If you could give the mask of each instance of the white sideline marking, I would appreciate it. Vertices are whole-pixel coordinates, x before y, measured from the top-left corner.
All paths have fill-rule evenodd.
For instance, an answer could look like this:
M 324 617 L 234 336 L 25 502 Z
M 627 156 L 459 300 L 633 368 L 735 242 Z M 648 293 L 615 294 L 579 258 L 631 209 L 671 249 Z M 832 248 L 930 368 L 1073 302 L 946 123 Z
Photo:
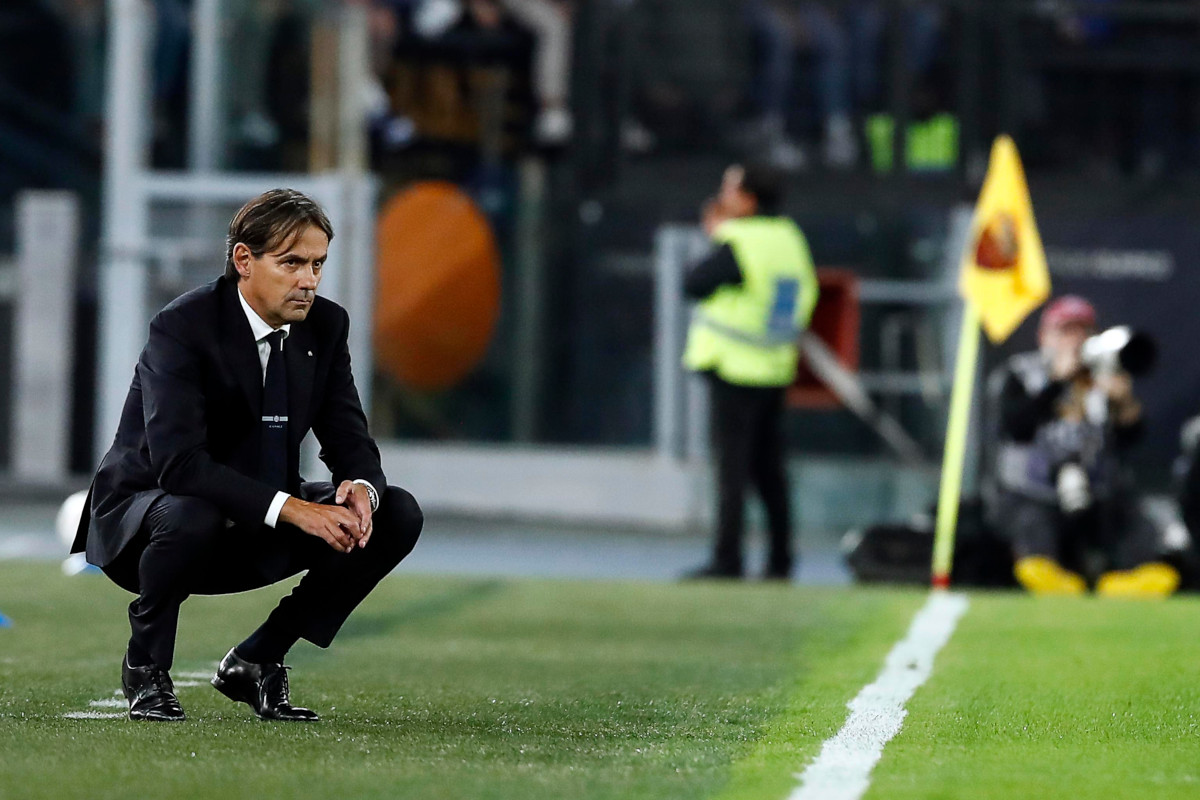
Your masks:
M 174 687 L 179 688 L 191 688 L 206 685 L 213 672 L 190 671 L 178 672 L 179 677 L 194 680 L 184 680 L 174 681 Z M 113 697 L 89 701 L 88 705 L 92 708 L 119 708 L 126 709 L 128 704 L 124 698 L 122 690 L 118 689 L 113 691 Z M 69 719 L 113 719 L 127 716 L 127 712 L 112 713 L 95 711 L 66 712 L 62 716 Z
M 125 708 L 129 705 L 126 700 L 113 697 L 105 699 L 89 701 L 89 707 L 96 708 Z
M 858 800 L 868 789 L 871 770 L 879 762 L 885 744 L 898 733 L 906 714 L 905 704 L 930 675 L 936 655 L 949 639 L 968 605 L 966 596 L 935 591 L 913 620 L 906 636 L 891 649 L 881 671 L 874 682 L 864 687 L 848 705 L 851 712 L 841 730 L 823 744 L 820 754 L 798 777 L 801 784 L 789 795 L 789 800 Z

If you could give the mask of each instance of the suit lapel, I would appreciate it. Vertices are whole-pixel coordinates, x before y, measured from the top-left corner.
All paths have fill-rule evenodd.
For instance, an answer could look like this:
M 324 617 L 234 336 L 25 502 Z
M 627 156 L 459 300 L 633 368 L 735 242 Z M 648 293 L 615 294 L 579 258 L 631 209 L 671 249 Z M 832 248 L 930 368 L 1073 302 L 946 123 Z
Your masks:
M 311 329 L 306 323 L 292 323 L 289 335 L 285 340 L 284 351 L 288 377 L 289 436 L 297 445 L 308 428 L 311 399 L 315 375 L 315 354 L 314 341 Z
M 243 393 L 252 412 L 252 418 L 257 422 L 261 415 L 263 373 L 256 342 L 248 321 L 238 299 L 236 285 L 226 282 L 221 306 L 224 318 L 222 328 L 226 333 L 220 337 L 222 349 L 226 361 Z

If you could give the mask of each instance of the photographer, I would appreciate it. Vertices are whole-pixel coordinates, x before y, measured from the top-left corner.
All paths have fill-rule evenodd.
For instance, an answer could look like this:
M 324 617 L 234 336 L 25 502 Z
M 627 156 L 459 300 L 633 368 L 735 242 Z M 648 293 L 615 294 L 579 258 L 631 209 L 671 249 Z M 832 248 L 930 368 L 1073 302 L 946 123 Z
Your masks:
M 1117 596 L 1166 596 L 1177 588 L 1180 575 L 1171 567 L 1158 561 L 1158 533 L 1140 513 L 1121 463 L 1123 454 L 1143 433 L 1142 406 L 1133 392 L 1132 377 L 1114 363 L 1085 362 L 1083 345 L 1095 332 L 1096 312 L 1088 300 L 1066 295 L 1047 306 L 1039 322 L 1039 351 L 1012 356 L 991 378 L 990 389 L 997 406 L 993 425 L 997 498 L 993 516 L 1014 550 L 1015 578 L 1031 593 L 1082 594 L 1094 577 L 1096 593 Z

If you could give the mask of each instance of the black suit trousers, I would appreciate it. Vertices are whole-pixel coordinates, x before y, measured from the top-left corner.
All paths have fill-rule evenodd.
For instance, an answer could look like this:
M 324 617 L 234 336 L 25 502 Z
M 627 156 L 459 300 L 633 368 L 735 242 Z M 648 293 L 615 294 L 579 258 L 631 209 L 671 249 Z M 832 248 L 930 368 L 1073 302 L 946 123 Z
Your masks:
M 117 584 L 139 596 L 129 605 L 131 651 L 167 670 L 172 664 L 180 604 L 192 594 L 227 594 L 259 588 L 307 571 L 301 581 L 270 615 L 273 623 L 321 647 L 327 647 L 353 609 L 414 548 L 424 521 L 414 497 L 402 488 L 388 486 L 373 517 L 373 533 L 366 547 L 346 554 L 288 524 L 254 529 L 229 524 L 212 503 L 195 497 L 163 495 L 152 504 L 137 535 L 103 571 Z M 304 499 L 332 504 L 336 487 L 329 483 L 304 484 Z
M 712 439 L 716 458 L 718 494 L 717 525 L 712 564 L 723 571 L 742 572 L 745 496 L 748 483 L 753 482 L 765 506 L 769 537 L 768 574 L 788 575 L 793 564 L 790 499 L 783 452 L 782 431 L 784 388 L 737 386 L 710 375 Z

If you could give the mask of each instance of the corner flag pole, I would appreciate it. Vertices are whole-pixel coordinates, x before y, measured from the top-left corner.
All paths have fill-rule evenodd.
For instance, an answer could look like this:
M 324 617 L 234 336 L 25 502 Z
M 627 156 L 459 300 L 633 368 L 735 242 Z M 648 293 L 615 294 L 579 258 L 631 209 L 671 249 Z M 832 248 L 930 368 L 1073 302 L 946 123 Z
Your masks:
M 978 358 L 980 331 L 980 314 L 974 303 L 964 299 L 962 324 L 956 360 L 939 493 L 933 556 L 932 583 L 934 588 L 948 589 L 953 556 L 971 404 Z
M 1044 250 L 1036 228 L 1030 195 L 1015 143 L 1008 135 L 1000 135 L 993 144 L 988 170 L 973 217 L 971 238 L 963 255 L 959 286 L 964 302 L 962 324 L 956 361 L 939 494 L 931 580 L 935 588 L 949 587 L 970 411 L 977 367 L 981 326 L 995 344 L 1003 341 L 1050 295 L 1051 287 Z

